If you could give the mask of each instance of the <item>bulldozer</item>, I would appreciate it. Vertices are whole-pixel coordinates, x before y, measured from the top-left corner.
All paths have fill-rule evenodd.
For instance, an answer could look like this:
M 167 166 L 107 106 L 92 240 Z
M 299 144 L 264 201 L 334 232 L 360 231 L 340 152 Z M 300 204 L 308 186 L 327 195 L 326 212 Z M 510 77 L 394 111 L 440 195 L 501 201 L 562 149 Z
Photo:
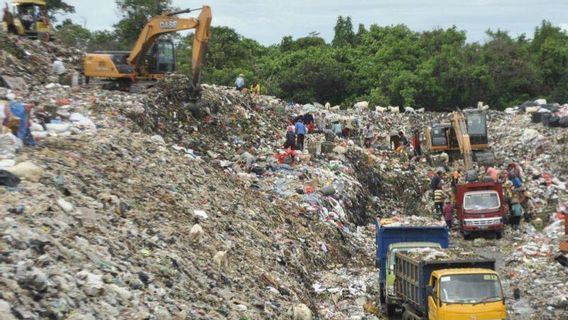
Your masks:
M 444 152 L 449 155 L 450 160 L 454 160 L 463 157 L 465 162 L 469 161 L 471 163 L 465 163 L 466 167 L 474 161 L 481 165 L 492 165 L 495 161 L 495 157 L 490 148 L 488 135 L 487 122 L 487 115 L 485 111 L 478 109 L 455 110 L 451 115 L 450 122 L 435 123 L 426 129 L 425 136 L 427 149 L 432 153 L 439 153 Z
M 206 47 L 210 37 L 210 27 L 212 19 L 212 14 L 209 6 L 204 6 L 199 9 L 186 9 L 173 12 L 165 12 L 160 15 L 152 17 L 142 30 L 132 50 L 128 51 L 98 51 L 86 54 L 84 60 L 83 71 L 87 84 L 92 77 L 107 80 L 104 87 L 110 89 L 129 90 L 133 83 L 162 79 L 166 74 L 176 71 L 175 45 L 171 39 L 160 38 L 159 36 L 196 28 L 192 50 L 192 72 L 190 93 L 194 100 L 198 100 L 200 92 L 199 84 Z M 181 18 L 179 15 L 198 10 L 202 11 L 197 18 Z
M 12 3 L 14 23 L 18 35 L 27 37 L 33 39 L 51 40 L 51 36 L 53 29 L 50 23 L 47 8 L 46 0 L 13 0 Z M 5 31 L 8 27 L 4 22 L 3 25 Z

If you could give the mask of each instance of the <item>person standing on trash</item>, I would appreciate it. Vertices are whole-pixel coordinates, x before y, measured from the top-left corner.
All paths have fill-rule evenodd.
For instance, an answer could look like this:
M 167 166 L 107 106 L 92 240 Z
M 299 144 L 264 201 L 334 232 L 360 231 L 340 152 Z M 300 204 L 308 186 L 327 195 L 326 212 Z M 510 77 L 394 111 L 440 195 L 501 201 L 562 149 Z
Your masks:
M 390 137 L 390 142 L 393 149 L 394 151 L 399 150 L 399 149 L 401 146 L 400 136 L 396 134 L 391 134 Z
M 25 104 L 21 102 L 16 100 L 16 96 L 12 93 L 6 95 L 10 102 L 9 107 L 11 116 L 17 117 L 19 119 L 19 123 L 15 134 L 25 145 L 35 146 L 36 144 L 34 140 L 30 130 L 31 118 L 31 113 L 33 106 L 30 104 Z
M 443 213 L 444 219 L 449 230 L 450 228 L 450 231 L 452 227 L 453 215 L 453 210 L 454 210 L 453 206 L 449 200 L 446 200 L 443 209 Z
M 306 126 L 307 130 L 308 133 L 314 131 L 316 126 L 315 125 L 315 120 L 314 115 L 313 115 L 309 112 L 305 114 L 303 120 L 304 118 L 304 125 Z
M 421 149 L 420 134 L 418 129 L 415 129 L 411 141 L 412 147 L 413 145 L 415 155 L 416 157 L 420 157 L 422 154 Z
M 406 136 L 405 136 L 403 131 L 399 131 L 398 136 L 399 134 L 401 144 L 402 146 L 407 147 L 409 145 L 409 141 Z
M 457 187 L 459 183 L 459 180 L 461 176 L 461 169 L 459 169 L 452 172 L 451 177 L 451 201 L 454 206 L 457 202 Z
M 18 33 L 16 27 L 14 23 L 14 19 L 13 15 L 10 11 L 7 5 L 7 3 L 3 11 L 3 19 L 2 21 L 6 24 L 8 33 L 16 34 Z
M 53 63 L 52 68 L 52 72 L 58 76 L 58 83 L 60 84 L 64 84 L 65 80 L 66 69 L 63 63 L 61 58 L 56 58 Z
M 365 128 L 364 131 L 364 144 L 366 148 L 370 148 L 374 139 L 374 129 L 371 123 L 367 123 Z
M 522 182 L 523 177 L 523 173 L 522 169 L 519 164 L 515 163 L 510 163 L 507 168 L 507 172 L 508 171 L 510 175 L 518 177 L 521 182 Z
M 245 80 L 244 78 L 244 74 L 239 74 L 235 81 L 236 90 L 241 91 L 246 88 Z
M 518 230 L 521 218 L 523 214 L 523 209 L 520 203 L 520 201 L 519 196 L 517 192 L 513 192 L 511 199 L 511 207 L 510 211 L 511 215 L 510 219 L 512 228 L 515 230 Z
M 521 178 L 514 174 L 510 177 L 511 182 L 512 182 L 515 189 L 521 188 L 522 186 L 522 182 Z
M 446 194 L 442 189 L 441 184 L 434 192 L 434 204 L 436 209 L 440 215 L 441 216 L 443 216 L 443 208 L 446 196 Z
M 284 147 L 285 149 L 289 148 L 293 150 L 295 149 L 295 137 L 296 139 L 295 132 L 295 127 L 292 123 L 289 123 L 288 127 L 287 125 L 286 140 Z
M 342 134 L 341 134 L 343 138 L 348 139 L 350 136 L 350 127 L 347 120 L 345 120 L 343 125 Z
M 433 192 L 437 190 L 441 185 L 442 181 L 442 177 L 443 171 L 439 170 L 432 178 L 430 183 L 430 187 Z
M 332 126 L 332 130 L 337 137 L 341 137 L 342 133 L 342 128 L 341 124 L 339 120 L 335 120 Z
M 260 94 L 261 88 L 259 82 L 255 80 L 250 88 L 250 91 L 253 96 L 261 95 Z
M 494 182 L 498 182 L 499 181 L 499 177 L 500 173 L 499 170 L 494 167 L 488 167 L 486 171 L 486 175 L 490 177 Z
M 296 149 L 299 150 L 303 150 L 304 146 L 304 139 L 306 132 L 306 128 L 303 122 L 303 118 L 299 118 L 297 122 L 295 124 L 295 132 L 297 137 L 296 142 Z

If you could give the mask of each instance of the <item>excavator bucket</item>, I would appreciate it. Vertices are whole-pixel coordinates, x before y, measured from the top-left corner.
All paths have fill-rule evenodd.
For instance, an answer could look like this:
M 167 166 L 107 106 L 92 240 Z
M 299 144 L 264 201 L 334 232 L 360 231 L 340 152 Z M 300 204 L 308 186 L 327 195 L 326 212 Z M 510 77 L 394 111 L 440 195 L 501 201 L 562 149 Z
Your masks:
M 199 100 L 201 96 L 201 89 L 200 85 L 201 69 L 205 62 L 205 54 L 210 36 L 210 27 L 212 20 L 212 14 L 209 6 L 203 6 L 200 14 L 197 19 L 198 20 L 198 24 L 196 28 L 192 49 L 192 80 L 190 88 L 190 96 L 193 102 Z

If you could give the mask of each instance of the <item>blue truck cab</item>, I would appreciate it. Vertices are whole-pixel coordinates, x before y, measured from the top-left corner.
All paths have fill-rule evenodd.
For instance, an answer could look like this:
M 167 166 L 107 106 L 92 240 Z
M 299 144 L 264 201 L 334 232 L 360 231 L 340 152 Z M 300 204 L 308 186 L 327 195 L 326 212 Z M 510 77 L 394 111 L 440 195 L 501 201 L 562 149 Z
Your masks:
M 449 244 L 449 236 L 447 227 L 442 225 L 423 226 L 407 225 L 400 223 L 395 219 L 376 219 L 376 265 L 379 269 L 379 279 L 380 303 L 386 303 L 388 315 L 392 314 L 401 302 L 394 292 L 394 263 L 396 253 L 418 248 L 447 248 Z

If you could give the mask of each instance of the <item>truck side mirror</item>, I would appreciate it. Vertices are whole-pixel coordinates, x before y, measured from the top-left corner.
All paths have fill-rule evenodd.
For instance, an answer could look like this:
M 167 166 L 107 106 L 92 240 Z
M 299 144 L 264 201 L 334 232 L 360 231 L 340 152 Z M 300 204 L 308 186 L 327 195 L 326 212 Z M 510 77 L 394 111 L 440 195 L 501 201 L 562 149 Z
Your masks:
M 435 299 L 435 294 L 433 288 L 434 287 L 428 286 L 426 288 L 427 295 L 430 296 L 434 297 Z

